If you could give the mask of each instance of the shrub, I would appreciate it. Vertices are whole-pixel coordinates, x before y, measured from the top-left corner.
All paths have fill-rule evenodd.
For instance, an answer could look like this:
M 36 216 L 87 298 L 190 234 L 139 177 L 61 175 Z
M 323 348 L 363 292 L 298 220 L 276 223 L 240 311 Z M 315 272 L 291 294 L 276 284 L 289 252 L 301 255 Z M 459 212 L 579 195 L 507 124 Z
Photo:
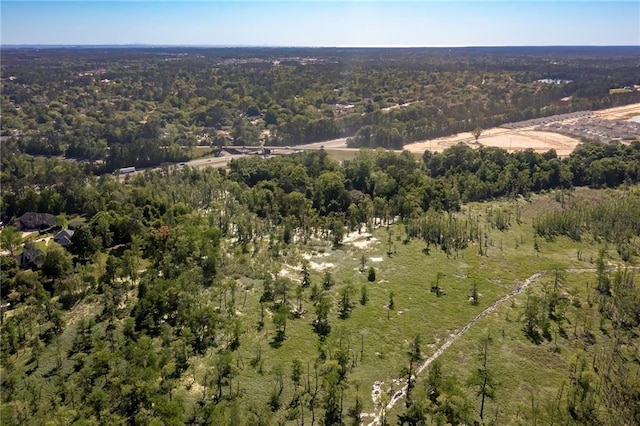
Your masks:
M 372 282 L 375 281 L 376 277 L 376 273 L 374 268 L 372 267 L 370 267 L 368 271 L 368 281 Z

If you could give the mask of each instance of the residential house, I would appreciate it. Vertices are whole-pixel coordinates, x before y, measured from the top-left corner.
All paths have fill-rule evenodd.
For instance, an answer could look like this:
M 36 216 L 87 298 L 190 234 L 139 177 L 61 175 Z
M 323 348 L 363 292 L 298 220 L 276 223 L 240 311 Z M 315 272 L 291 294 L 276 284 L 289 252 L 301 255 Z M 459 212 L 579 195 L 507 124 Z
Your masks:
M 73 230 L 65 229 L 62 230 L 55 234 L 53 239 L 55 243 L 57 243 L 66 248 L 70 245 L 72 236 L 73 236 L 74 232 Z
M 86 224 L 85 223 L 85 222 L 78 220 L 74 221 L 73 221 L 68 224 L 68 229 L 74 231 L 78 229 L 80 227 Z
M 25 251 L 16 257 L 18 265 L 21 269 L 30 269 L 35 271 L 39 269 L 42 263 L 42 256 L 43 252 L 35 247 L 30 249 L 25 249 Z
M 43 213 L 27 212 L 21 216 L 16 219 L 15 225 L 18 230 L 25 231 L 29 231 L 45 229 L 55 226 L 55 217 L 51 214 L 47 213 Z

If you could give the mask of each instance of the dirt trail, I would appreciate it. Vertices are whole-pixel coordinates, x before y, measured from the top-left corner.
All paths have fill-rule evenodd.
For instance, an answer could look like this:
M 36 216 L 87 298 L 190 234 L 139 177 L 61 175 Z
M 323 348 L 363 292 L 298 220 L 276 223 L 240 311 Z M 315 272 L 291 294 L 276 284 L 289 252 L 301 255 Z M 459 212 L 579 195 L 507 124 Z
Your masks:
M 499 299 L 469 321 L 464 327 L 454 334 L 432 355 L 419 366 L 416 371 L 416 376 L 420 374 L 449 347 L 463 335 L 475 322 L 493 312 L 502 304 L 512 297 L 519 294 L 537 279 L 543 275 L 546 271 L 540 271 L 527 278 L 521 285 L 517 287 L 510 293 Z M 407 384 L 399 390 L 395 392 L 391 400 L 386 406 L 379 409 L 374 419 L 368 426 L 376 426 L 381 424 L 381 417 L 392 409 L 399 400 L 406 395 Z
M 464 327 L 454 334 L 433 354 L 420 365 L 417 369 L 414 378 L 421 373 L 448 348 L 464 334 L 474 324 L 480 319 L 495 311 L 498 307 L 511 298 L 519 294 L 540 277 L 549 271 L 541 271 L 535 273 L 526 279 L 510 293 L 499 299 L 469 321 Z M 406 396 L 407 384 L 399 390 L 395 392 L 388 404 L 384 407 L 380 407 L 375 415 L 374 420 L 367 426 L 377 426 L 381 424 L 381 418 L 384 413 L 388 413 L 402 397 Z M 592 273 L 597 271 L 593 268 L 570 268 L 565 271 L 571 273 Z M 640 270 L 640 267 L 627 266 L 623 268 L 633 270 Z M 617 267 L 607 269 L 613 271 L 621 269 Z M 378 405 L 376 400 L 374 398 L 374 405 Z M 375 382 L 380 384 L 383 382 Z

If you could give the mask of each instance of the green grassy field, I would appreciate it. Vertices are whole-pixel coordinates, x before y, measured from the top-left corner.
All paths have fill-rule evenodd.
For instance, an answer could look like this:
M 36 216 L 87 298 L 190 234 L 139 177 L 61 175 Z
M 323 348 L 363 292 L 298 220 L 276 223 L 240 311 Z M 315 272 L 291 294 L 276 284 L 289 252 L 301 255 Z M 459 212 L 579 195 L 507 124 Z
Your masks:
M 532 273 L 560 268 L 591 269 L 599 246 L 588 241 L 576 242 L 563 237 L 551 243 L 538 238 L 538 251 L 534 249 L 532 219 L 542 212 L 561 205 L 550 195 L 540 195 L 529 201 L 520 200 L 521 224 L 516 224 L 514 201 L 466 205 L 462 213 L 485 214 L 490 207 L 512 211 L 512 228 L 504 232 L 485 226 L 488 237 L 487 256 L 479 256 L 477 245 L 471 245 L 454 258 L 432 246 L 430 255 L 423 253 L 424 243 L 414 240 L 404 245 L 404 229 L 400 224 L 374 229 L 365 249 L 348 241 L 338 248 L 311 246 L 298 246 L 282 259 L 282 268 L 297 286 L 301 279 L 301 260 L 303 255 L 310 259 L 312 281 L 320 284 L 324 267 L 331 272 L 337 284 L 330 289 L 334 307 L 330 316 L 331 333 L 325 344 L 329 352 L 347 345 L 352 357 L 357 359 L 348 377 L 351 390 L 343 406 L 352 406 L 356 387 L 364 403 L 364 412 L 375 412 L 370 386 L 377 380 L 389 385 L 408 364 L 407 352 L 414 335 L 421 335 L 424 359 L 436 351 L 449 337 L 495 301 L 509 293 Z M 528 341 L 523 332 L 522 315 L 527 295 L 539 293 L 551 278 L 547 274 L 535 281 L 528 292 L 518 295 L 487 317 L 480 320 L 442 355 L 443 368 L 465 385 L 471 373 L 477 366 L 475 354 L 478 340 L 489 332 L 495 338 L 491 350 L 491 364 L 499 382 L 495 400 L 487 403 L 487 410 L 504 424 L 530 424 L 542 404 L 552 400 L 560 389 L 574 351 L 583 347 L 579 339 L 567 338 L 535 345 Z M 274 373 L 281 369 L 288 378 L 293 359 L 298 359 L 313 372 L 314 361 L 318 355 L 319 340 L 311 325 L 314 318 L 313 306 L 307 299 L 302 304 L 307 313 L 296 319 L 289 319 L 286 326 L 286 338 L 278 348 L 271 345 L 275 332 L 270 311 L 266 313 L 265 329 L 258 331 L 259 301 L 262 288 L 258 281 L 245 280 L 246 299 L 239 313 L 245 326 L 238 357 L 243 363 L 239 382 L 250 391 L 242 397 L 248 401 L 265 401 L 274 387 Z M 594 273 L 568 273 L 565 290 L 584 299 L 588 296 L 586 282 L 594 283 Z M 341 287 L 352 283 L 354 308 L 349 319 L 338 319 L 336 308 Z M 370 284 L 359 268 L 363 254 L 376 271 L 376 281 Z M 202 378 L 211 361 L 205 356 L 197 365 L 195 376 Z M 438 298 L 430 289 L 439 273 L 444 294 Z M 469 300 L 472 283 L 477 283 L 479 303 L 474 307 Z M 369 301 L 364 307 L 358 301 L 363 284 L 368 288 Z M 468 395 L 476 412 L 479 404 L 472 388 L 467 386 Z M 576 196 L 597 198 L 599 194 L 585 189 Z M 392 233 L 392 255 L 387 255 L 388 231 Z M 391 291 L 394 296 L 395 307 L 391 312 L 387 307 Z M 391 414 L 391 419 L 405 406 L 400 402 Z M 250 365 L 260 352 L 262 361 L 256 366 Z M 288 401 L 292 395 L 285 389 L 283 400 Z M 531 394 L 534 394 L 534 413 L 531 412 Z M 567 314 L 579 316 L 580 309 Z

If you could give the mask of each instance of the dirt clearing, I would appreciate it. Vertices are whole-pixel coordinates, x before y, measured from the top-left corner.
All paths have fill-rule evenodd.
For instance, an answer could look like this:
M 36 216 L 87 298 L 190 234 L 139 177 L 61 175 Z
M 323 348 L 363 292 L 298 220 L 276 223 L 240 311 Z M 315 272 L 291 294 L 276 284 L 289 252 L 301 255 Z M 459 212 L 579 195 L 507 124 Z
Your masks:
M 440 152 L 459 143 L 464 143 L 475 148 L 482 146 L 492 146 L 502 148 L 510 152 L 524 150 L 530 148 L 537 152 L 545 152 L 554 148 L 559 156 L 565 156 L 570 154 L 580 142 L 580 139 L 552 132 L 536 130 L 534 126 L 515 129 L 498 128 L 487 129 L 482 132 L 477 143 L 471 132 L 461 133 L 451 136 L 417 142 L 405 145 L 404 149 L 414 153 L 421 153 L 425 151 Z M 640 103 L 596 111 L 592 114 L 597 118 L 611 120 L 622 120 L 640 114 Z M 558 123 L 575 121 L 575 119 L 557 121 Z
M 434 152 L 441 152 L 450 147 L 460 143 L 464 143 L 472 147 L 477 148 L 481 146 L 489 146 L 502 148 L 510 152 L 524 150 L 530 148 L 537 152 L 545 152 L 551 149 L 555 149 L 558 155 L 562 156 L 570 154 L 580 142 L 578 139 L 550 132 L 546 132 L 522 129 L 514 130 L 497 128 L 484 131 L 481 135 L 477 143 L 475 143 L 475 139 L 470 132 L 461 133 L 453 136 L 418 142 L 410 144 L 404 146 L 404 149 L 414 153 L 420 153 L 428 150 Z
M 369 248 L 373 244 L 377 243 L 379 239 L 377 239 L 367 232 L 360 232 L 355 231 L 350 233 L 343 239 L 342 244 L 350 245 L 360 250 Z
M 628 118 L 635 115 L 640 115 L 640 103 L 636 103 L 638 104 L 633 104 L 624 106 L 607 109 L 598 111 L 594 111 L 596 117 L 606 119 L 612 120 L 616 120 Z

